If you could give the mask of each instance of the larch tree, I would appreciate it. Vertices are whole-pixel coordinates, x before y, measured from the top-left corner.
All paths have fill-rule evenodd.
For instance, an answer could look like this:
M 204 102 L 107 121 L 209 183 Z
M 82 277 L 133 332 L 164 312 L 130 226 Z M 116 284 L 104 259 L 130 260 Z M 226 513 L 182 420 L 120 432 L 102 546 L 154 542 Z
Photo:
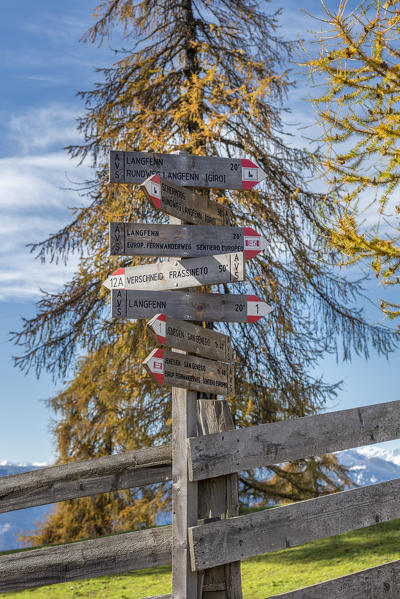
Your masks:
M 94 26 L 85 34 L 83 41 L 100 44 L 111 37 L 114 27 L 123 32 L 125 49 L 119 51 L 118 61 L 98 74 L 101 80 L 92 91 L 80 92 L 87 109 L 79 124 L 84 142 L 68 149 L 73 157 L 93 160 L 94 178 L 87 186 L 89 203 L 75 213 L 73 221 L 58 233 L 32 248 L 42 260 L 66 260 L 73 252 L 80 253 L 79 269 L 59 293 L 43 295 L 35 317 L 25 321 L 14 339 L 25 351 L 15 360 L 21 369 L 45 369 L 70 379 L 64 390 L 49 402 L 56 415 L 54 429 L 60 462 L 89 458 L 167 442 L 171 433 L 170 390 L 153 385 L 140 364 L 154 346 L 143 321 L 112 321 L 109 317 L 109 295 L 101 282 L 118 267 L 141 263 L 147 259 L 109 257 L 107 235 L 109 221 L 162 222 L 165 217 L 154 213 L 140 189 L 127 184 L 108 184 L 107 152 L 112 149 L 163 152 L 184 150 L 193 154 L 252 158 L 267 173 L 266 184 L 255 191 L 212 194 L 217 201 L 231 205 L 236 225 L 254 226 L 269 240 L 269 251 L 248 263 L 248 283 L 219 287 L 220 292 L 253 292 L 275 307 L 272 316 L 254 325 L 220 325 L 220 330 L 232 335 L 236 358 L 236 395 L 230 398 L 235 424 L 240 427 L 314 414 L 337 392 L 337 384 L 329 384 L 314 374 L 319 359 L 329 351 L 350 358 L 352 351 L 367 356 L 370 347 L 384 354 L 394 346 L 389 331 L 368 325 L 354 304 L 361 290 L 357 282 L 345 282 L 332 267 L 334 260 L 325 248 L 326 225 L 321 216 L 321 203 L 328 212 L 336 207 L 306 187 L 305 178 L 312 173 L 314 159 L 307 151 L 285 145 L 281 117 L 286 98 L 293 86 L 286 67 L 293 45 L 277 37 L 278 14 L 267 15 L 264 2 L 249 0 L 104 0 L 96 9 Z M 60 504 L 54 514 L 26 540 L 35 545 L 83 537 L 92 529 L 98 534 L 151 523 L 169 501 L 168 486 L 134 490 Z M 240 474 L 242 501 L 252 497 L 262 501 L 309 497 L 343 488 L 351 482 L 333 455 L 270 468 L 264 479 L 253 472 Z
M 400 184 L 400 113 L 399 109 L 400 89 L 400 4 L 398 0 L 363 2 L 352 11 L 348 10 L 348 2 L 342 0 L 334 13 L 326 7 L 320 37 L 320 51 L 314 55 L 308 54 L 307 64 L 310 74 L 324 91 L 313 101 L 323 132 L 322 139 L 326 150 L 320 162 L 321 169 L 329 184 L 329 193 L 340 187 L 342 192 L 337 196 L 337 210 L 331 217 L 327 238 L 334 250 L 341 253 L 344 265 L 360 261 L 368 261 L 377 277 L 386 285 L 398 285 L 400 281 L 400 205 L 397 198 Z M 381 301 L 383 312 L 392 319 L 400 316 L 400 304 Z

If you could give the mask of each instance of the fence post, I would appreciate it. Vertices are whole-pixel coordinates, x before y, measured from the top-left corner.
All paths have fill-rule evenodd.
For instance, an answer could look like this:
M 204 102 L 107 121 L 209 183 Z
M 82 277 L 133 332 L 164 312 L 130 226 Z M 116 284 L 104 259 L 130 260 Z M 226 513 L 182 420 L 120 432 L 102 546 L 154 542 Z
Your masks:
M 190 391 L 173 387 L 172 392 L 172 456 L 173 526 L 172 553 L 173 574 L 172 579 L 172 599 L 197 599 L 197 573 L 191 571 L 188 540 L 188 528 L 198 523 L 198 503 L 197 498 L 198 483 L 189 481 L 188 477 L 187 454 L 188 450 L 186 441 L 187 437 L 197 436 L 197 392 Z
M 199 522 L 204 522 L 233 517 L 239 515 L 237 474 L 233 474 L 199 481 L 198 486 L 198 512 Z M 240 570 L 240 562 L 234 562 L 223 566 L 218 566 L 199 573 L 199 598 L 204 599 L 242 599 L 241 577 Z M 228 402 L 224 400 L 208 400 L 198 400 L 198 416 L 199 425 L 198 435 L 204 435 L 220 432 L 234 428 Z

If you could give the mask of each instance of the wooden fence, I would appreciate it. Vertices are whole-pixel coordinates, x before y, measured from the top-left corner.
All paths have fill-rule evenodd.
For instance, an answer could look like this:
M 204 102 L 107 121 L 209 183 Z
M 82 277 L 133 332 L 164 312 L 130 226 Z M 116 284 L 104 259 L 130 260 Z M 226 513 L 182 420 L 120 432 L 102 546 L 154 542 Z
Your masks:
M 192 570 L 199 572 L 221 565 L 234 563 L 248 557 L 289 547 L 400 517 L 400 478 L 378 484 L 354 489 L 248 515 L 229 517 L 215 521 L 204 520 L 188 530 Z M 193 481 L 207 481 L 243 470 L 400 438 L 400 402 L 387 403 L 236 430 L 214 433 L 188 439 L 189 479 Z M 0 556 L 0 592 L 15 590 L 162 565 L 171 563 L 171 528 L 166 526 L 62 545 L 14 553 Z M 171 479 L 171 447 L 162 446 L 0 478 L 0 513 L 63 500 L 165 481 Z M 278 596 L 273 599 L 316 599 L 322 597 L 333 599 L 396 598 L 400 596 L 400 561 L 388 564 Z

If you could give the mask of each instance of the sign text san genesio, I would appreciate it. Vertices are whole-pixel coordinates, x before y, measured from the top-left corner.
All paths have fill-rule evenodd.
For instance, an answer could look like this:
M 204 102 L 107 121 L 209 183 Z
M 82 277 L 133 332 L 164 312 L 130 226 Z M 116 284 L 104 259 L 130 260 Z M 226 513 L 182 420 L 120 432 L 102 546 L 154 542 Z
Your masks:
M 234 393 L 234 377 L 232 365 L 190 355 L 183 354 L 159 348 L 151 352 L 147 358 L 142 362 L 153 378 L 160 384 L 168 385 L 176 387 L 187 388 L 210 393 L 215 393 L 223 395 L 230 395 Z

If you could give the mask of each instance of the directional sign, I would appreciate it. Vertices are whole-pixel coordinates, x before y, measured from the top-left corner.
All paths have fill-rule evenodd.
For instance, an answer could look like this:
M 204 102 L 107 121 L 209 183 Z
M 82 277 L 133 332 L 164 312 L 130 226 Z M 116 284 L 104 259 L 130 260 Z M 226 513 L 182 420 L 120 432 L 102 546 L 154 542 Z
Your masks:
M 158 342 L 165 345 L 202 356 L 231 363 L 233 359 L 233 353 L 230 338 L 226 335 L 207 328 L 162 314 L 157 314 L 153 319 L 148 322 L 147 326 Z
M 243 251 L 235 253 L 181 260 L 156 263 L 124 268 L 120 268 L 111 275 L 103 284 L 109 289 L 153 290 L 153 291 L 194 287 L 198 286 L 232 282 L 243 281 L 245 276 Z
M 231 211 L 228 207 L 209 199 L 208 192 L 202 191 L 196 192 L 162 178 L 157 174 L 153 174 L 141 185 L 148 199 L 156 209 L 189 223 L 203 225 L 226 225 L 230 224 L 232 215 Z
M 164 313 L 170 316 L 184 320 L 203 321 L 239 322 L 255 322 L 269 313 L 274 309 L 254 295 L 216 294 L 182 292 L 180 291 L 172 292 L 136 291 L 132 290 L 112 289 L 112 318 L 151 318 L 159 313 Z
M 150 355 L 144 360 L 143 364 L 151 375 L 159 384 L 170 385 L 176 387 L 188 388 L 194 390 L 223 395 L 232 395 L 234 392 L 234 379 L 233 366 L 215 361 L 170 351 L 159 348 L 152 351 Z
M 267 240 L 250 227 L 208 226 L 126 223 L 115 222 L 110 224 L 110 255 L 150 256 L 197 257 L 236 252 L 243 252 L 246 259 L 252 258 L 267 247 Z
M 168 181 L 184 186 L 226 189 L 251 189 L 261 181 L 265 179 L 266 175 L 260 167 L 247 158 L 240 158 L 236 159 L 216 157 L 207 157 L 188 154 L 168 154 L 124 151 L 110 151 L 110 182 L 125 183 L 142 183 L 153 174 L 157 174 Z

